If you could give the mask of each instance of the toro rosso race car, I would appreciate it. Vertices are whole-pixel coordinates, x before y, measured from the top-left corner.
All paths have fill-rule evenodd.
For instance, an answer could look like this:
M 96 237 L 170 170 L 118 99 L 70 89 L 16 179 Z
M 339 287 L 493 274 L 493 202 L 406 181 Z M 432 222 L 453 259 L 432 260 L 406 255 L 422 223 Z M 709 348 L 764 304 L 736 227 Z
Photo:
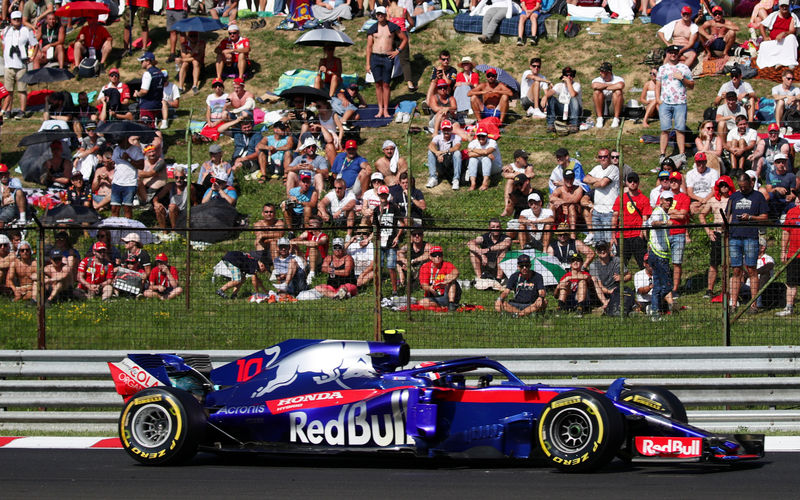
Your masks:
M 670 460 L 732 463 L 764 457 L 763 434 L 716 435 L 687 424 L 686 412 L 677 397 L 661 387 L 628 387 L 620 378 L 606 391 L 525 383 L 498 362 L 482 357 L 427 363 L 407 370 L 410 349 L 399 334 L 380 342 L 317 340 L 288 340 L 214 369 L 207 355 L 131 354 L 120 363 L 108 363 L 118 392 L 126 400 L 119 420 L 119 434 L 125 451 L 143 464 L 172 464 L 187 460 L 199 450 L 215 452 L 248 450 L 258 452 L 317 453 L 393 451 L 427 457 L 448 457 L 472 459 L 543 459 L 566 471 L 588 471 L 604 466 L 616 456 L 626 460 Z

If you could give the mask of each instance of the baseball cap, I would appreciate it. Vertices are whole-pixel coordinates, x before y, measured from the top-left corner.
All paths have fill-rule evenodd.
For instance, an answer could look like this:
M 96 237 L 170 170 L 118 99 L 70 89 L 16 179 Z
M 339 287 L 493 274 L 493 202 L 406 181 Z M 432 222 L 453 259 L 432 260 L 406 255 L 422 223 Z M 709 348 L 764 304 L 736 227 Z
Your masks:
M 133 242 L 140 243 L 141 241 L 139 236 L 138 233 L 133 232 L 126 234 L 122 239 L 123 242 Z
M 540 196 L 538 193 L 534 192 L 533 192 L 527 196 L 527 201 L 532 201 L 540 202 L 542 201 Z
M 442 254 L 443 252 L 443 250 L 441 246 L 435 245 L 430 248 L 430 252 L 429 252 L 431 255 L 436 254 Z
M 119 75 L 120 73 L 118 68 L 110 68 L 108 71 L 108 75 L 116 74 Z
M 700 151 L 702 152 L 697 152 L 694 157 L 695 161 L 707 161 L 707 157 L 705 153 L 705 152 Z
M 773 157 L 773 161 L 782 160 L 788 160 L 788 158 L 786 154 L 782 153 L 776 153 Z
M 569 257 L 569 262 L 573 262 L 578 261 L 583 262 L 584 260 L 583 256 L 579 253 L 575 252 L 572 252 Z
M 351 90 L 356 90 L 356 92 L 359 88 L 358 84 L 356 83 L 351 83 L 348 88 Z
M 209 153 L 212 154 L 217 154 L 222 153 L 222 149 L 220 145 L 218 144 L 212 144 L 209 148 Z
M 241 78 L 235 78 L 233 81 L 234 84 L 244 86 L 245 83 L 243 79 Z
M 671 157 L 667 157 L 662 161 L 661 166 L 664 167 L 675 167 L 675 163 L 673 159 Z
M 565 148 L 560 148 L 555 151 L 554 156 L 558 157 L 561 156 L 567 157 L 569 154 L 568 150 Z
M 89 121 L 84 124 L 84 128 L 87 130 L 93 130 L 97 128 L 97 123 L 93 121 Z
M 168 258 L 166 254 L 164 253 L 160 253 L 155 257 L 156 262 L 162 262 L 166 263 L 168 262 Z
M 681 182 L 682 180 L 682 176 L 680 172 L 675 171 L 671 173 L 669 177 L 671 181 L 674 180 L 678 180 L 676 181 Z
M 461 64 L 467 64 L 465 63 L 473 64 L 473 61 L 470 56 L 463 56 L 461 60 Z
M 358 145 L 356 141 L 352 139 L 349 140 L 345 142 L 345 149 L 349 149 L 353 148 L 354 149 L 358 148 Z
M 289 239 L 285 237 L 283 237 L 278 240 L 278 246 L 290 246 L 290 244 L 291 244 Z
M 687 13 L 691 14 L 693 12 L 691 7 L 687 5 L 684 5 L 681 9 L 681 14 Z
M 8 173 L 9 171 L 8 166 L 4 164 L 0 164 L 0 173 Z
M 387 12 L 385 7 L 383 6 L 377 6 L 379 7 L 375 8 L 375 12 L 376 14 L 381 13 L 386 14 Z
M 518 149 L 516 150 L 515 150 L 513 155 L 514 159 L 521 158 L 527 158 L 529 157 L 529 153 L 522 149 Z
M 311 175 L 308 171 L 301 171 L 300 176 L 299 176 L 301 180 L 311 180 L 312 176 Z
M 83 179 L 83 177 L 82 172 L 78 169 L 76 169 L 72 171 L 71 178 L 75 178 L 79 177 L 79 178 Z
M 212 87 L 217 86 L 224 86 L 224 82 L 223 81 L 221 78 L 216 78 L 212 80 Z
M 11 245 L 11 241 L 10 240 L 5 234 L 0 234 L 0 246 L 5 245 Z
M 49 257 L 53 260 L 59 260 L 63 259 L 64 255 L 63 254 L 60 250 L 55 249 L 50 252 Z
M 737 67 L 733 67 L 729 72 L 729 74 L 731 77 L 735 77 L 743 75 L 742 74 L 741 69 Z
M 780 129 L 779 125 L 775 122 L 772 123 L 768 125 L 768 132 L 773 131 L 779 131 Z
M 598 67 L 598 71 L 603 72 L 610 72 L 612 71 L 612 67 L 611 63 L 607 62 L 604 62 Z
M 22 14 L 21 12 L 17 10 L 18 11 L 13 11 L 10 16 L 11 19 L 20 19 L 22 18 Z
M 522 184 L 527 180 L 527 176 L 524 174 L 518 174 L 514 177 L 513 182 L 515 184 Z
M 376 180 L 380 180 L 383 181 L 384 179 L 384 177 L 382 173 L 378 172 L 374 172 L 370 177 L 370 181 Z
M 493 68 L 490 68 L 485 71 L 487 72 L 485 72 L 487 76 L 491 74 L 492 74 L 496 76 L 497 74 L 497 70 Z
M 145 51 L 138 59 L 139 62 L 147 60 L 150 61 L 154 61 L 156 60 L 155 56 L 152 52 L 148 51 Z
M 662 200 L 667 199 L 673 199 L 674 197 L 674 195 L 672 191 L 670 190 L 666 190 L 661 192 L 660 197 Z
M 332 242 L 333 247 L 338 247 L 336 246 L 343 247 L 344 245 L 344 240 L 341 238 L 334 238 Z
M 313 137 L 307 137 L 300 147 L 300 149 L 305 149 L 311 146 L 316 147 L 318 146 L 316 142 Z
M 667 170 L 661 170 L 658 174 L 658 178 L 661 179 L 668 179 L 670 175 L 670 172 Z
M 449 120 L 443 120 L 440 125 L 440 129 L 445 130 L 452 130 L 453 127 L 452 124 Z
M 447 81 L 443 79 L 438 79 L 437 82 L 436 86 L 437 88 L 444 87 L 449 87 L 449 85 Z
M 712 15 L 713 14 L 718 13 L 716 12 L 724 13 L 724 11 L 722 7 L 718 5 L 717 5 L 711 8 Z
M 377 192 L 379 196 L 382 195 L 388 195 L 390 190 L 389 191 L 389 187 L 385 185 L 382 185 L 378 187 Z
M 789 0 L 779 0 L 778 4 L 779 6 L 784 5 L 790 5 L 790 4 Z M 13 19 L 13 16 L 12 17 Z
M 522 254 L 517 257 L 517 265 L 524 264 L 530 264 L 531 261 L 529 255 L 525 254 Z
M 228 27 L 228 32 L 238 32 L 239 30 L 239 29 L 238 25 L 234 24 L 230 24 Z
M 603 250 L 607 250 L 609 249 L 609 245 L 608 242 L 604 241 L 599 241 L 595 247 L 596 250 L 599 251 Z
M 666 47 L 666 52 L 679 52 L 681 48 L 681 46 L 677 45 L 670 45 Z
M 488 136 L 488 134 L 486 130 L 484 128 L 480 127 L 479 127 L 476 132 L 476 136 L 482 136 L 480 135 L 487 136 Z
M 94 243 L 92 247 L 92 251 L 95 252 L 108 249 L 105 243 L 99 241 Z
M 575 173 L 574 169 L 570 169 L 572 168 L 564 170 L 563 175 L 564 178 L 569 177 L 573 178 L 575 177 Z

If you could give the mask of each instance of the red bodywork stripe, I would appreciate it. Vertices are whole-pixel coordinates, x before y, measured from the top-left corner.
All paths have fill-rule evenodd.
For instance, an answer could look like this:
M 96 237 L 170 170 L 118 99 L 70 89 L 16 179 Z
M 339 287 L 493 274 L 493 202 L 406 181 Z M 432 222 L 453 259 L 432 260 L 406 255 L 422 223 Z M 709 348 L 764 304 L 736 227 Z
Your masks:
M 414 386 L 400 386 L 389 389 L 361 389 L 319 392 L 272 400 L 265 401 L 266 406 L 272 414 L 280 414 L 288 411 L 335 406 L 367 400 L 384 394 L 399 390 L 412 388 Z
M 555 391 L 545 390 L 497 389 L 450 389 L 446 388 L 442 389 L 437 388 L 434 393 L 434 400 L 443 401 L 469 403 L 538 403 L 545 404 L 561 393 Z

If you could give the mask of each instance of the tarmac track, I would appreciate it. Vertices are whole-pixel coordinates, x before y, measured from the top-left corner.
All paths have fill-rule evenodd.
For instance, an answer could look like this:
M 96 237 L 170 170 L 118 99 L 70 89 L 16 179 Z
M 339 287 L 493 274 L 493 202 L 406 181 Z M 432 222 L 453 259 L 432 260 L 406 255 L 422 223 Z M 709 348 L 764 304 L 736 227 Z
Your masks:
M 251 495 L 255 498 L 381 498 L 459 499 L 470 498 L 592 498 L 666 498 L 677 499 L 700 498 L 797 498 L 800 481 L 797 465 L 800 453 L 771 453 L 763 460 L 735 468 L 693 464 L 635 464 L 630 466 L 618 461 L 593 474 L 564 474 L 545 467 L 523 467 L 505 464 L 472 463 L 405 459 L 324 457 L 309 459 L 249 455 L 220 457 L 202 453 L 184 467 L 148 467 L 137 464 L 122 450 L 2 449 L 0 453 L 0 495 L 3 499 L 30 498 L 216 498 Z

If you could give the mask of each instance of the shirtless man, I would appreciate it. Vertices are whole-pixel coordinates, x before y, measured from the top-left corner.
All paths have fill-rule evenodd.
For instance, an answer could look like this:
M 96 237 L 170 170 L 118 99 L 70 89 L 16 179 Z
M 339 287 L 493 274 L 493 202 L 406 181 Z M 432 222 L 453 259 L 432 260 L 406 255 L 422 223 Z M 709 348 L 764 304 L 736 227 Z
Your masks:
M 225 107 L 230 115 L 230 119 L 236 119 L 239 114 L 243 111 L 249 111 L 255 108 L 255 97 L 253 93 L 245 89 L 245 82 L 240 78 L 234 78 L 233 91 L 229 95 L 229 103 L 226 103 Z
M 470 97 L 473 113 L 477 120 L 492 116 L 498 117 L 502 123 L 504 120 L 508 109 L 508 105 L 513 93 L 505 84 L 499 82 L 497 78 L 497 71 L 493 68 L 489 68 L 486 72 L 487 81 L 479 84 L 466 94 Z
M 254 223 L 255 233 L 255 249 L 262 251 L 269 251 L 273 259 L 278 255 L 278 251 L 277 240 L 284 236 L 285 222 L 281 219 L 277 219 L 276 205 L 269 203 L 263 205 L 262 214 L 263 218 Z
M 571 233 L 570 238 L 576 238 L 576 226 L 578 215 L 581 211 L 585 221 L 586 221 L 588 230 L 591 230 L 590 224 L 591 218 L 589 206 L 581 201 L 586 194 L 579 184 L 575 183 L 575 171 L 571 169 L 564 171 L 563 175 L 564 183 L 555 189 L 550 198 L 551 209 L 556 216 L 556 220 L 564 220 L 568 221 Z
M 37 267 L 37 263 L 32 257 L 32 249 L 30 244 L 23 240 L 16 251 L 18 256 L 9 267 L 5 282 L 5 286 L 13 291 L 14 297 L 13 302 L 33 299 L 34 281 L 36 277 Z
M 712 12 L 713 18 L 705 22 L 699 27 L 698 34 L 703 45 L 704 50 L 708 58 L 725 57 L 735 42 L 736 33 L 740 29 L 736 24 L 724 18 L 724 10 L 718 5 L 712 8 Z
M 366 66 L 366 73 L 371 72 L 375 82 L 378 107 L 376 118 L 390 118 L 388 110 L 390 91 L 390 85 L 394 60 L 408 44 L 408 37 L 397 25 L 388 21 L 385 7 L 380 6 L 375 9 L 375 14 L 378 22 L 367 31 Z M 399 40 L 398 47 L 394 48 L 395 42 Z
M 46 302 L 52 302 L 56 300 L 60 297 L 69 297 L 74 283 L 74 279 L 70 267 L 65 263 L 63 255 L 60 250 L 52 250 L 49 257 L 49 261 L 44 268 L 44 279 L 46 298 Z M 33 297 L 38 298 L 38 282 L 34 282 Z
M 11 240 L 4 234 L 0 234 L 0 295 L 6 295 L 13 296 L 13 291 L 6 286 L 6 280 L 8 275 L 9 269 L 16 259 L 15 253 L 11 252 Z
M 408 166 L 407 161 L 398 154 L 396 160 L 393 159 L 397 150 L 396 144 L 390 140 L 385 140 L 382 146 L 384 156 L 374 161 L 375 169 L 383 175 L 386 186 L 392 186 L 398 183 L 400 174 L 404 172 L 408 171 Z
M 696 61 L 697 57 L 695 46 L 698 39 L 699 28 L 693 21 L 693 12 L 691 7 L 684 5 L 681 10 L 681 18 L 666 24 L 662 28 L 658 30 L 657 35 L 662 42 L 667 46 L 676 45 L 680 47 L 679 52 L 679 60 L 683 63 L 691 68 Z

